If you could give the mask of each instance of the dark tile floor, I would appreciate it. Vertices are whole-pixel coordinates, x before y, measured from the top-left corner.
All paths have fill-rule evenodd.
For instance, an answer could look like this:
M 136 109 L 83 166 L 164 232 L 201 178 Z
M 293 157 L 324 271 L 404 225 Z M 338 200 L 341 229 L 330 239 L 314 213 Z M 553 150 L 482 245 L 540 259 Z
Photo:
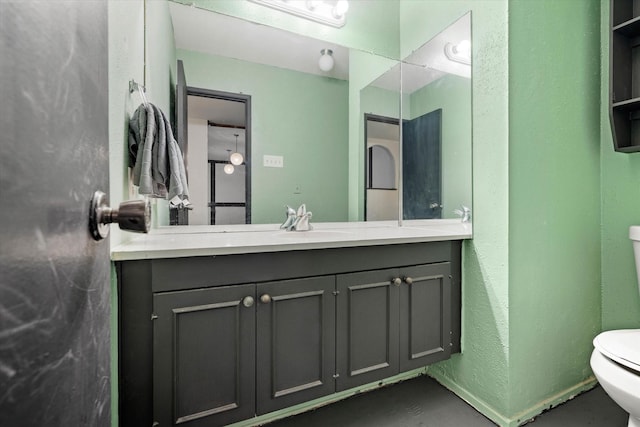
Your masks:
M 492 427 L 496 425 L 462 400 L 429 377 L 423 376 L 359 395 L 303 414 L 271 423 L 268 427 L 339 427 L 423 427 Z M 533 427 L 582 427 L 586 426 L 609 427 L 627 427 L 628 415 L 612 401 L 599 386 L 565 403 L 538 416 L 529 425 Z

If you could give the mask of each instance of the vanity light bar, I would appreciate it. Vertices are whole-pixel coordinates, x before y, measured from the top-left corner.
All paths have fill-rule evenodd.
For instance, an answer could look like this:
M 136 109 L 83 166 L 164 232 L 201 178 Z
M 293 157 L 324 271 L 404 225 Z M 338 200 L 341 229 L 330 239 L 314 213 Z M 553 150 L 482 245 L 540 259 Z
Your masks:
M 348 8 L 348 4 L 347 0 L 338 0 L 331 4 L 324 0 L 249 0 L 247 1 L 262 5 L 313 21 L 339 28 L 343 27 L 346 22 L 346 11 Z

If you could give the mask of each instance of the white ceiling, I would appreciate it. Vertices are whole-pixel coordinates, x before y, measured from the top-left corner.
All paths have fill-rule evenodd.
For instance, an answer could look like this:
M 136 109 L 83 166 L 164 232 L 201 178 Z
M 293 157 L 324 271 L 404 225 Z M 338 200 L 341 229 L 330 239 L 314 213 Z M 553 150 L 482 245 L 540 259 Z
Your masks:
M 242 102 L 198 96 L 188 95 L 188 110 L 189 118 L 204 120 L 213 122 L 220 125 L 243 127 L 246 125 L 245 120 L 245 104 Z

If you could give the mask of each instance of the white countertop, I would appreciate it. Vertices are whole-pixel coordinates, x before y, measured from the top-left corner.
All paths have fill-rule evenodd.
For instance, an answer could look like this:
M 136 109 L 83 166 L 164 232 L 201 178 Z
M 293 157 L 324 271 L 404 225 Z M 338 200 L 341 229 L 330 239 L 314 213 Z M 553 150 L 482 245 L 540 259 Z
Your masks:
M 150 234 L 132 234 L 130 240 L 112 249 L 111 259 L 115 261 L 237 254 L 348 247 L 426 242 L 468 239 L 472 238 L 472 224 L 463 223 L 458 219 L 452 220 L 426 220 L 404 221 L 401 227 L 394 221 L 330 223 L 312 224 L 314 230 L 289 232 L 279 229 L 279 224 L 228 226 L 183 226 L 167 227 L 151 230 Z

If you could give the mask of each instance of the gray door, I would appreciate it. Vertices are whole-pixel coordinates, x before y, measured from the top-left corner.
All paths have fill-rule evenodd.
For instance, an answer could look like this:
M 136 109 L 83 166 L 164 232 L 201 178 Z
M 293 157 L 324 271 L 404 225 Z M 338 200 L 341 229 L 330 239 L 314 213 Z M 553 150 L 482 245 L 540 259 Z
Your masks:
M 451 304 L 450 263 L 441 263 L 404 268 L 400 271 L 403 279 L 400 296 L 400 372 L 422 367 L 440 360 L 449 358 L 451 351 L 451 328 L 450 324 L 451 314 Z
M 240 285 L 235 286 L 153 294 L 154 313 L 157 317 L 154 323 L 153 360 L 153 420 L 161 426 L 171 426 L 186 423 L 190 426 L 220 426 L 252 417 L 255 411 L 255 285 Z
M 259 415 L 307 401 L 333 393 L 335 389 L 335 382 L 333 376 L 335 372 L 335 298 L 333 294 L 335 287 L 335 276 L 326 276 L 258 284 L 257 335 L 257 411 Z
M 403 173 L 402 189 L 403 187 L 403 219 L 430 219 L 442 217 L 441 176 L 441 134 L 442 108 L 403 123 L 402 149 Z
M 64 2 L 2 1 L 0 7 L 0 192 L 1 200 L 0 219 L 0 426 L 110 426 L 110 275 L 108 241 L 94 242 L 88 232 L 89 202 L 94 190 L 108 191 L 107 5 L 105 1 L 68 1 Z
M 338 300 L 337 307 L 337 365 L 338 371 L 337 390 L 340 391 L 398 374 L 398 331 L 399 287 L 392 283 L 398 276 L 398 269 L 390 269 L 339 275 L 337 279 Z

